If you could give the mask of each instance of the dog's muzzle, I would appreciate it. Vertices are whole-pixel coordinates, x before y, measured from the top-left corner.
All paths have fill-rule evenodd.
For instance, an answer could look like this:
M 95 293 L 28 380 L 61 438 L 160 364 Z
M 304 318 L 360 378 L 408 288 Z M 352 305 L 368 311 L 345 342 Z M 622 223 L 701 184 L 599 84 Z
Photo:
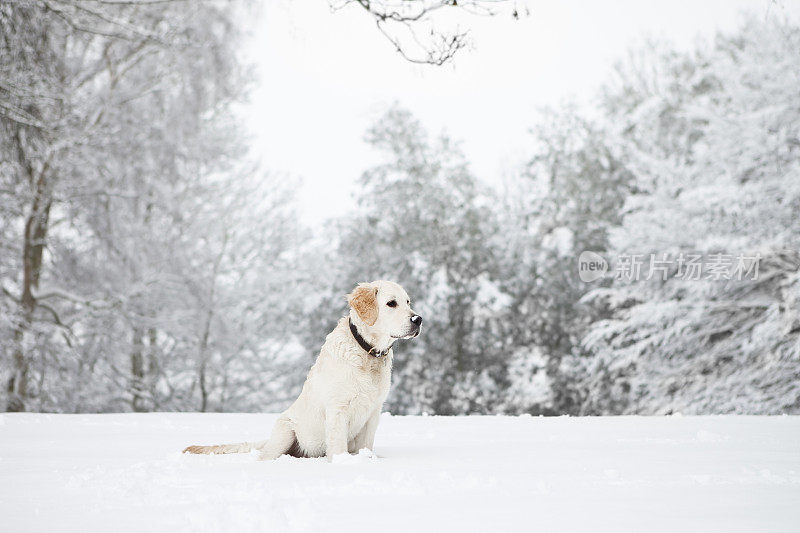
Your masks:
M 408 339 L 417 337 L 421 333 L 421 328 L 422 318 L 418 315 L 412 315 L 410 319 L 411 324 L 409 326 L 403 334 L 395 336 L 391 336 L 396 339 Z

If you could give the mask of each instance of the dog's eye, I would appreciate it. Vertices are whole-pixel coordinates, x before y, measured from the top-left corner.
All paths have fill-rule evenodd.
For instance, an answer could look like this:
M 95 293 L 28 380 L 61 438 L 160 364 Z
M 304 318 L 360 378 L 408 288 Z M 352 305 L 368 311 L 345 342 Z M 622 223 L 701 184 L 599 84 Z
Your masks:
M 390 307 L 395 307 L 397 306 L 397 302 L 394 300 L 388 301 L 386 305 Z

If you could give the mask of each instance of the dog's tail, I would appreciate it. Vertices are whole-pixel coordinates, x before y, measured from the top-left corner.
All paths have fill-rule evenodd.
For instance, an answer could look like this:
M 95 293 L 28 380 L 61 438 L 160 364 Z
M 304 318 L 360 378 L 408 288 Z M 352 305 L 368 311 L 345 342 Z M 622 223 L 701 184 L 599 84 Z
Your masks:
M 249 442 L 230 444 L 204 446 L 194 445 L 186 447 L 182 453 L 199 454 L 224 454 L 247 453 L 253 450 L 258 450 L 264 447 L 267 441 L 261 441 L 257 442 Z

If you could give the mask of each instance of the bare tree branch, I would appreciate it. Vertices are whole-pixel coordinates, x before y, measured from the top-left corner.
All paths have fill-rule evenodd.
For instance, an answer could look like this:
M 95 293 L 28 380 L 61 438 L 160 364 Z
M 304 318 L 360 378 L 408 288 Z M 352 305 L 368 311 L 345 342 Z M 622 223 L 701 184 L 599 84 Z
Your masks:
M 338 11 L 352 4 L 359 6 L 373 18 L 378 29 L 405 60 L 419 64 L 442 65 L 451 60 L 459 50 L 469 45 L 468 32 L 457 29 L 446 31 L 439 30 L 435 16 L 446 9 L 459 10 L 473 15 L 492 16 L 498 13 L 501 7 L 513 7 L 512 15 L 518 19 L 516 4 L 505 0 L 329 0 L 332 11 Z

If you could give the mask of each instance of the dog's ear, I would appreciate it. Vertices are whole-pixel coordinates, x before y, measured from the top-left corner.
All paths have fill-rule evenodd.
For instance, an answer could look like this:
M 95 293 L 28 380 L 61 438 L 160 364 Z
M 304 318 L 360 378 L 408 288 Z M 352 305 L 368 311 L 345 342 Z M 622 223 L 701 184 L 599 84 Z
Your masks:
M 356 311 L 358 315 L 367 325 L 372 326 L 376 321 L 378 317 L 378 309 L 376 297 L 378 292 L 378 288 L 366 283 L 361 283 L 347 297 L 350 307 Z

